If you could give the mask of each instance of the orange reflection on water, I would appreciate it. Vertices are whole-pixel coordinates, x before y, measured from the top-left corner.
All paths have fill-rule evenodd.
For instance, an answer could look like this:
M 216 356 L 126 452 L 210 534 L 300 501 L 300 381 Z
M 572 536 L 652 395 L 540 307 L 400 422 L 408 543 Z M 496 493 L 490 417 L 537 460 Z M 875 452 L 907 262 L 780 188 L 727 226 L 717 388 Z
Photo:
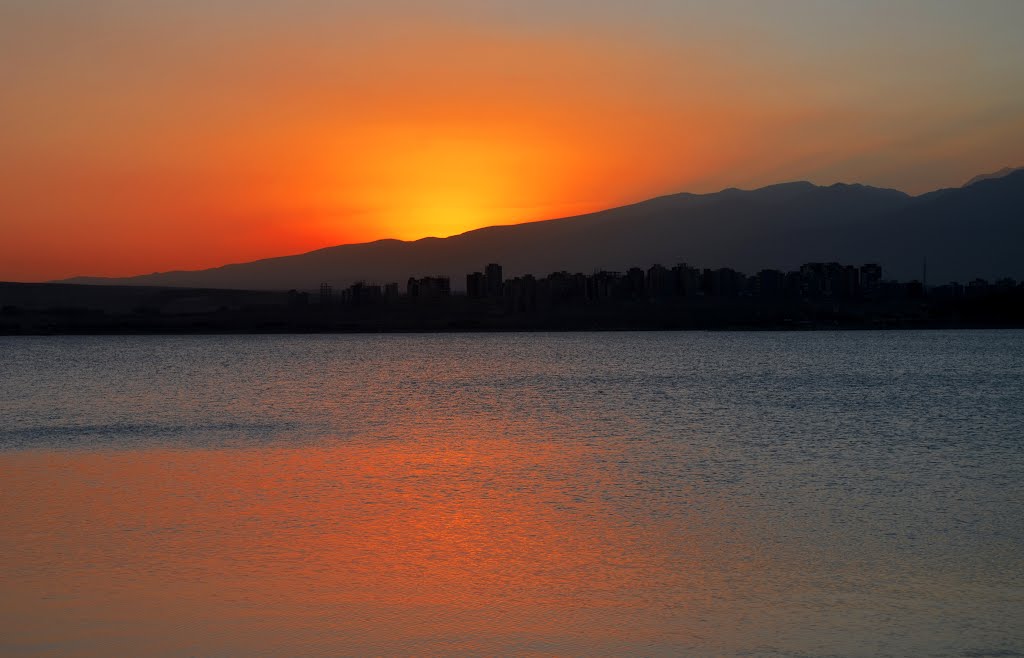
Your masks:
M 5 648 L 92 654 L 142 650 L 153 652 L 383 653 L 612 651 L 637 645 L 666 647 L 694 640 L 687 610 L 695 603 L 707 610 L 710 597 L 726 588 L 729 569 L 707 568 L 714 538 L 685 531 L 685 513 L 667 521 L 638 524 L 636 516 L 621 513 L 619 496 L 629 497 L 615 467 L 584 446 L 533 441 L 422 439 L 320 448 L 179 451 L 165 450 L 66 453 L 22 452 L 0 456 L 5 511 L 0 534 L 9 572 L 0 615 Z

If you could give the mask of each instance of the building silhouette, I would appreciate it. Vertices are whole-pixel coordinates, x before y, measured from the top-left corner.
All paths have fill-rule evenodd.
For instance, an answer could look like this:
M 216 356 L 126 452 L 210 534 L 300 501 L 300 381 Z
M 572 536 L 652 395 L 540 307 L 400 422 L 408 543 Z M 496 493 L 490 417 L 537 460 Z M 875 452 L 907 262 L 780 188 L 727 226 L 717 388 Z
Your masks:
M 492 263 L 486 266 L 485 271 L 485 277 L 486 295 L 490 297 L 501 297 L 503 293 L 503 287 L 504 283 L 502 266 L 498 264 Z
M 700 270 L 682 262 L 670 268 L 660 264 L 618 272 L 601 270 L 588 274 L 558 271 L 539 278 L 529 274 L 505 279 L 499 263 L 466 275 L 466 294 L 453 293 L 448 276 L 409 277 L 403 295 L 398 283 L 378 284 L 358 280 L 339 292 L 326 282 L 319 285 L 319 304 L 311 304 L 315 291 L 124 290 L 73 286 L 77 307 L 60 297 L 34 299 L 17 290 L 36 290 L 33 284 L 0 284 L 0 322 L 0 333 L 74 333 L 191 332 L 474 330 L 543 329 L 818 328 L 842 326 L 856 328 L 988 326 L 1024 326 L 1024 285 L 1005 277 L 992 282 L 978 278 L 964 285 L 954 282 L 928 288 L 920 281 L 901 282 L 884 279 L 881 265 L 870 263 L 856 266 L 812 261 L 790 271 L 764 269 L 751 276 L 727 267 Z M 66 289 L 38 283 L 40 291 Z
M 466 275 L 466 293 L 468 297 L 477 299 L 488 296 L 487 278 L 485 274 L 480 272 L 474 272 Z
M 429 299 L 443 297 L 447 297 L 451 294 L 450 281 L 448 276 L 438 276 L 416 278 L 412 277 L 408 279 L 407 286 L 407 295 L 412 298 L 421 299 Z

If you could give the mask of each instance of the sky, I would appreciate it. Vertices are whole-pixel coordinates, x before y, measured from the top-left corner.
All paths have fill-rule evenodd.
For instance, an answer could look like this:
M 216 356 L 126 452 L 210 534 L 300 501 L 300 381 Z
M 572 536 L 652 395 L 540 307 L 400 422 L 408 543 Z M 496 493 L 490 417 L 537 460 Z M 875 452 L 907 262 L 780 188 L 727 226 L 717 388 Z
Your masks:
M 113 276 L 209 267 L 376 239 L 454 235 L 478 227 L 568 216 L 682 191 L 707 192 L 794 180 L 858 182 L 921 193 L 1024 162 L 1024 7 L 1020 0 L 672 0 L 434 0 L 430 2 L 283 0 L 0 0 L 0 280 L 43 281 L 78 275 Z

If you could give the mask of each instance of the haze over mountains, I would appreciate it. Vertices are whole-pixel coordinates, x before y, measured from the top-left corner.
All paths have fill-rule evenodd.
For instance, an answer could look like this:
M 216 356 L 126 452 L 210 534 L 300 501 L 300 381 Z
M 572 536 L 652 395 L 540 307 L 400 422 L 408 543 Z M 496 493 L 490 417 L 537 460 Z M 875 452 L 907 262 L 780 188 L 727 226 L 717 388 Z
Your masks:
M 463 288 L 466 273 L 481 270 L 488 262 L 502 263 L 507 277 L 530 273 L 542 276 L 554 271 L 586 272 L 687 263 L 699 267 L 731 267 L 751 274 L 763 268 L 793 269 L 809 261 L 836 261 L 850 264 L 881 263 L 887 278 L 907 280 L 921 277 L 923 260 L 927 258 L 929 283 L 1005 277 L 1024 278 L 1024 169 L 1011 169 L 974 178 L 965 187 L 944 189 L 914 197 L 899 191 L 854 184 L 819 186 L 806 182 L 783 183 L 749 191 L 734 189 L 703 195 L 681 193 L 586 215 L 524 224 L 483 228 L 448 238 L 428 238 L 411 242 L 388 240 L 324 248 L 312 252 L 197 271 L 166 272 L 126 278 L 77 277 L 66 281 L 77 283 L 247 289 L 315 289 L 323 282 L 342 287 L 358 280 L 380 283 L 405 281 L 409 276 L 449 275 L 454 288 Z

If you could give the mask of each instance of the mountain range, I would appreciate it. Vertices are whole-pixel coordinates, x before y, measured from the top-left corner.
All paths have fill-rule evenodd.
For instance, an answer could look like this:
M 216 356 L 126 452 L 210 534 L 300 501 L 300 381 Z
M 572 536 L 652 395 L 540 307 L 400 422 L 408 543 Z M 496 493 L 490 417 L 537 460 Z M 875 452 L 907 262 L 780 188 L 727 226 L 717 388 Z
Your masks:
M 78 277 L 64 281 L 71 283 L 246 289 L 316 289 L 322 282 L 341 287 L 358 280 L 403 283 L 409 276 L 448 275 L 457 290 L 464 285 L 465 275 L 493 262 L 502 264 L 506 277 L 530 273 L 542 276 L 554 271 L 587 272 L 687 263 L 699 267 L 731 267 L 751 274 L 763 268 L 792 269 L 810 261 L 836 261 L 847 264 L 880 263 L 887 278 L 907 280 L 921 277 L 926 258 L 928 283 L 1004 277 L 1024 278 L 1024 169 L 1010 169 L 974 178 L 963 187 L 942 189 L 914 197 L 897 190 L 855 184 L 815 185 L 808 182 L 783 183 L 753 190 L 727 189 L 713 194 L 675 194 L 585 215 L 515 225 L 487 227 L 446 238 L 429 238 L 413 241 L 386 240 L 329 247 L 306 253 L 195 271 L 172 271 L 125 278 Z

